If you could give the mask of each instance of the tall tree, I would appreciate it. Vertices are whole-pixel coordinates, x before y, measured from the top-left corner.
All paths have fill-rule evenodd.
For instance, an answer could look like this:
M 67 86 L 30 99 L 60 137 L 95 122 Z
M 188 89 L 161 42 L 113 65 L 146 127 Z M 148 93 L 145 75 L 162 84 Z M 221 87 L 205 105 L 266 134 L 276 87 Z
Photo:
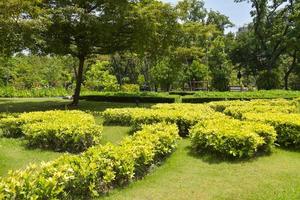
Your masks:
M 33 38 L 34 36 L 37 51 L 41 51 L 46 53 L 62 55 L 71 55 L 79 60 L 79 64 L 76 70 L 76 85 L 74 93 L 73 105 L 78 105 L 81 87 L 84 69 L 86 59 L 93 54 L 108 54 L 123 49 L 128 48 L 128 39 L 132 31 L 130 13 L 134 3 L 126 0 L 118 0 L 114 1 L 106 0 L 70 0 L 72 1 L 58 0 L 53 1 L 43 0 L 36 6 L 40 9 L 40 13 L 34 18 L 35 24 Z
M 270 71 L 278 66 L 278 62 L 282 54 L 287 50 L 289 41 L 289 35 L 294 28 L 290 17 L 295 10 L 295 0 L 280 0 L 276 1 L 266 0 L 251 0 L 253 10 L 250 12 L 253 17 L 253 30 L 255 35 L 256 43 L 256 58 L 258 67 L 266 70 Z M 236 0 L 236 2 L 241 2 L 247 0 Z

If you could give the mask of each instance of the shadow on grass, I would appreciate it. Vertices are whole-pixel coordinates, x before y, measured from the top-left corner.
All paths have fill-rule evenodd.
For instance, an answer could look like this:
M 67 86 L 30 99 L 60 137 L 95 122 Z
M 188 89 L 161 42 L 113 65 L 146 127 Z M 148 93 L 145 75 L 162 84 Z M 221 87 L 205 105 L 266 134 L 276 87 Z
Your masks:
M 118 103 L 102 102 L 84 101 L 80 101 L 79 106 L 70 108 L 69 105 L 71 103 L 70 101 L 57 98 L 58 99 L 44 99 L 40 98 L 36 99 L 23 99 L 19 98 L 21 99 L 0 99 L 0 112 L 27 112 L 36 111 L 57 110 L 76 109 L 83 110 L 96 111 L 100 112 L 105 110 L 108 108 L 116 108 L 133 107 L 137 107 L 135 103 Z M 144 107 L 146 108 L 151 106 L 154 104 L 140 104 L 138 107 Z
M 277 148 L 284 151 L 296 153 L 300 153 L 300 147 L 296 148 L 297 147 L 286 147 L 281 146 L 277 147 Z
M 1 103 L 0 106 L 0 112 L 25 112 L 38 111 L 55 110 L 53 109 L 59 110 L 63 110 L 67 109 L 67 103 L 54 101 L 28 101 L 14 102 L 8 101 L 4 103 Z
M 206 151 L 197 152 L 190 146 L 188 146 L 184 148 L 187 150 L 188 154 L 188 155 L 201 160 L 209 164 L 214 164 L 227 163 L 231 164 L 250 163 L 256 161 L 260 158 L 262 157 L 266 157 L 271 156 L 272 153 L 264 153 L 260 152 L 254 155 L 256 156 L 249 158 L 235 158 L 232 156 L 225 156 L 219 153 L 215 153 Z

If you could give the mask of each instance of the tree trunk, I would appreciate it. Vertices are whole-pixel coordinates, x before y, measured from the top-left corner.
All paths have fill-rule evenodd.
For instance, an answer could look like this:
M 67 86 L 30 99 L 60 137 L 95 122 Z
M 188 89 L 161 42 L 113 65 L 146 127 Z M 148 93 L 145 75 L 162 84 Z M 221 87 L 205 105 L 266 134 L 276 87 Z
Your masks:
M 284 84 L 285 90 L 286 90 L 290 89 L 288 87 L 288 81 L 289 77 L 287 74 L 284 78 Z
M 71 105 L 73 106 L 77 106 L 79 102 L 80 93 L 81 89 L 81 87 L 83 76 L 83 71 L 85 59 L 85 57 L 81 56 L 83 57 L 79 57 L 79 67 L 77 72 L 76 81 L 76 85 L 73 97 L 73 101 Z
M 290 67 L 286 73 L 285 72 L 284 79 L 284 84 L 285 90 L 286 90 L 290 89 L 287 87 L 289 86 L 288 83 L 290 74 L 292 73 L 294 69 L 297 62 L 297 51 L 295 51 L 293 55 L 293 61 Z

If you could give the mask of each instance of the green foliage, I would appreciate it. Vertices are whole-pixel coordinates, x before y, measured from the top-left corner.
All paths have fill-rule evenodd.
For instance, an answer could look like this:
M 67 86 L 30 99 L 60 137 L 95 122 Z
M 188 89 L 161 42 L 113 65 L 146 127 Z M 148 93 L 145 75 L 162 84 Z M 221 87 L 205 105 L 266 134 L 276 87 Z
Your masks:
M 110 91 L 108 92 L 118 91 L 119 89 L 119 85 L 115 76 L 111 74 L 110 73 L 108 70 L 109 62 L 104 62 L 106 61 L 102 62 L 99 62 L 91 66 L 91 67 L 87 73 L 86 72 L 86 77 L 85 86 L 92 90 L 101 91 Z
M 230 80 L 230 76 L 229 76 L 228 72 L 221 70 L 217 70 L 219 69 L 212 71 L 212 80 L 211 85 L 215 90 L 222 91 L 228 91 L 229 87 Z
M 257 85 L 258 89 L 267 90 L 275 89 L 279 89 L 280 87 L 280 77 L 278 73 L 276 72 L 269 72 L 267 71 L 260 74 L 257 80 Z
M 160 85 L 163 91 L 169 91 L 171 88 L 172 83 L 174 82 L 177 77 L 177 73 L 178 71 L 176 65 L 171 65 L 173 64 L 170 59 L 167 58 L 160 61 L 160 62 L 151 69 L 151 75 L 154 81 L 155 86 L 156 85 Z
M 0 181 L 0 194 L 2 199 L 70 199 L 77 198 L 88 199 L 92 197 L 96 197 L 107 192 L 113 187 L 119 186 L 128 183 L 141 174 L 138 172 L 146 172 L 150 166 L 172 152 L 175 148 L 179 138 L 177 126 L 165 124 L 158 124 L 156 125 L 146 126 L 131 137 L 126 138 L 119 146 L 114 146 L 110 144 L 103 146 L 98 146 L 91 148 L 86 152 L 81 155 L 73 156 L 69 155 L 63 156 L 53 162 L 45 163 L 40 166 L 34 165 L 30 166 L 24 170 L 20 170 L 12 173 Z
M 219 98 L 239 98 L 244 99 L 242 98 L 249 99 L 269 99 L 288 98 L 295 98 L 299 96 L 300 94 L 300 92 L 299 91 L 295 91 L 275 90 L 261 90 L 259 91 L 237 92 L 199 92 L 195 93 L 195 96 L 198 97 L 205 97 L 210 98 L 214 97 Z
M 135 84 L 125 84 L 121 86 L 121 91 L 124 92 L 132 93 L 136 93 L 140 92 L 140 86 Z
M 222 155 L 232 157 L 242 158 L 247 157 L 252 157 L 260 151 L 265 152 L 270 152 L 273 145 L 276 137 L 276 133 L 273 127 L 266 125 L 258 123 L 250 122 L 242 122 L 238 120 L 231 119 L 223 118 L 207 120 L 199 123 L 191 129 L 190 134 L 193 149 L 198 152 L 213 152 Z
M 20 114 L 19 116 L 15 117 L 10 116 L 0 120 L 0 126 L 5 137 L 18 137 L 23 136 L 27 140 L 27 144 L 32 147 L 36 147 L 48 149 L 52 149 L 58 151 L 81 152 L 94 145 L 99 144 L 102 130 L 102 126 L 96 125 L 95 121 L 92 115 L 79 111 L 48 111 L 44 112 L 36 112 Z
M 65 88 L 42 88 L 24 89 L 22 90 L 14 88 L 15 87 L 0 87 L 0 97 L 10 97 L 8 98 L 15 97 L 28 97 L 26 98 L 35 97 L 57 97 L 66 96 L 72 94 L 72 91 L 64 89 Z

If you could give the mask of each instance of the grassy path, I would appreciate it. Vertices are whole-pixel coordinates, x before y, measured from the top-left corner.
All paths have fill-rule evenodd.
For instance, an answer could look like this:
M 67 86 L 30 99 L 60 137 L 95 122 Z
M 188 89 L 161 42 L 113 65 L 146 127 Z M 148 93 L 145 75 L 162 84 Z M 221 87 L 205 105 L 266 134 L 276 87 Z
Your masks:
M 143 179 L 133 183 L 124 189 L 114 190 L 109 196 L 104 198 L 106 200 L 193 200 L 221 200 L 225 199 L 232 200 L 243 200 L 247 199 L 256 200 L 270 199 L 287 200 L 300 200 L 300 152 L 294 152 L 277 149 L 271 156 L 260 157 L 254 160 L 249 161 L 237 162 L 220 161 L 209 157 L 196 157 L 190 154 L 189 147 L 189 141 L 185 139 L 181 141 L 178 149 L 165 163 Z

